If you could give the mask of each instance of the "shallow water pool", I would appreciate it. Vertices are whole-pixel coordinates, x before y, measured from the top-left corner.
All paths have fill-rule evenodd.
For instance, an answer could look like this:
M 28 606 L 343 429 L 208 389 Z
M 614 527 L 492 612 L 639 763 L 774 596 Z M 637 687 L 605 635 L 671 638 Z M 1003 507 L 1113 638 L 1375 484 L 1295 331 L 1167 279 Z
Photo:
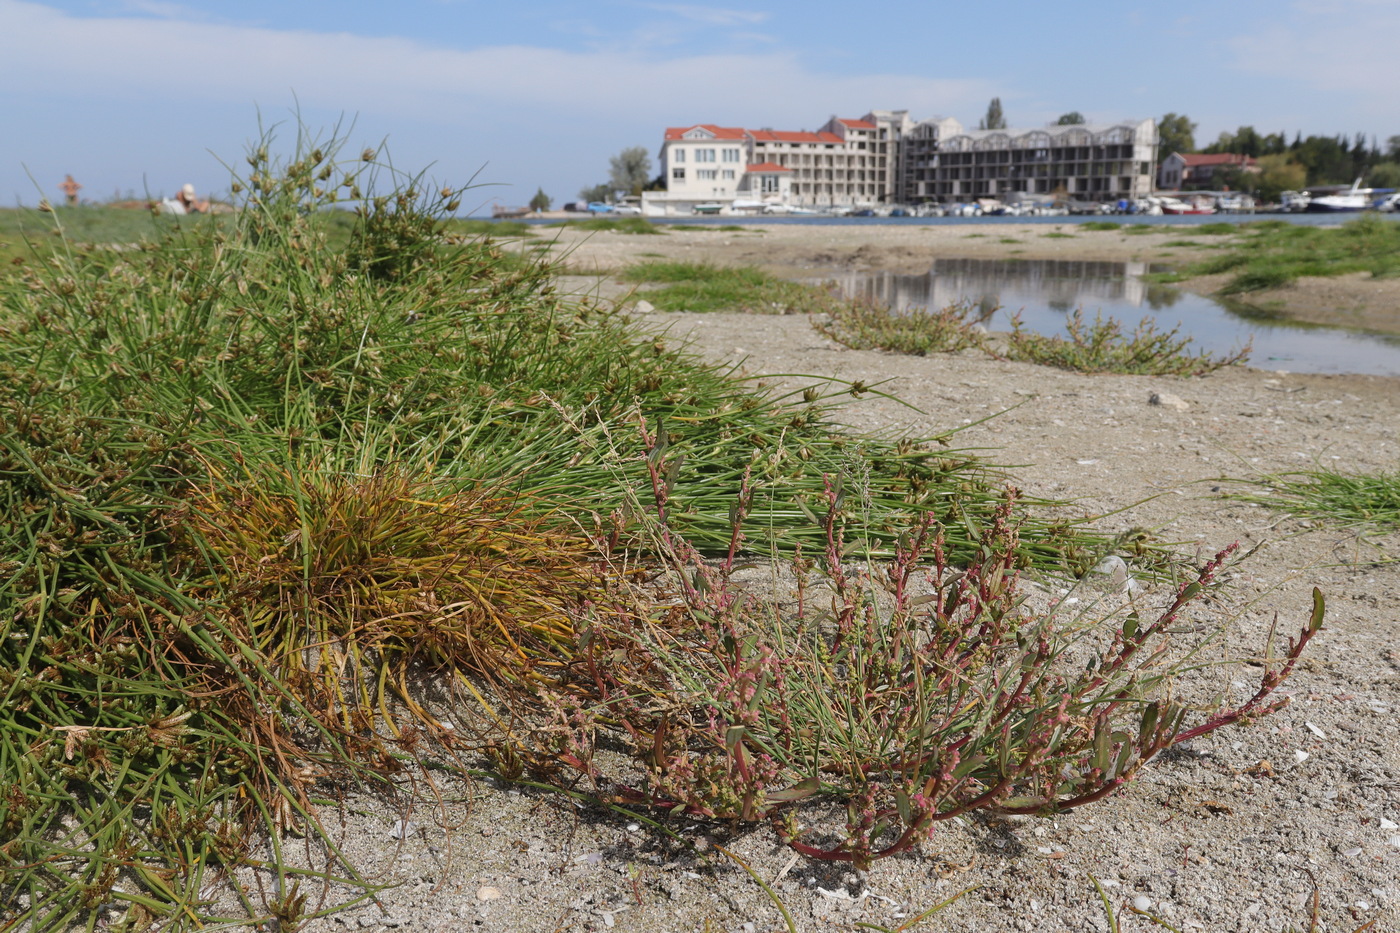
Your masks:
M 1253 341 L 1248 364 L 1257 368 L 1305 373 L 1348 373 L 1400 375 L 1400 337 L 1365 334 L 1289 321 L 1240 303 L 1219 301 L 1140 278 L 1152 269 L 1145 263 L 1049 260 L 938 259 L 928 273 L 917 275 L 876 272 L 829 276 L 847 296 L 864 298 L 899 309 L 941 308 L 965 299 L 983 308 L 983 323 L 991 330 L 1011 330 L 1011 316 L 1019 314 L 1024 328 L 1039 333 L 1065 335 L 1065 323 L 1077 308 L 1088 323 L 1098 314 L 1120 320 L 1127 332 L 1147 318 L 1162 332 L 1179 327 L 1179 336 L 1190 336 L 1189 351 L 1226 355 Z

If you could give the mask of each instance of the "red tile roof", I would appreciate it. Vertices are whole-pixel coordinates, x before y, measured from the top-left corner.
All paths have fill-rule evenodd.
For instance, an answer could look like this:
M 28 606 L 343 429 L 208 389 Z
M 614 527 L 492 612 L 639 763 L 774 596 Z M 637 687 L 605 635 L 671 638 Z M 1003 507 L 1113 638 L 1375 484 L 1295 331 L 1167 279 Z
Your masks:
M 749 173 L 761 173 L 790 172 L 791 169 L 772 162 L 762 162 L 764 163 L 750 164 L 745 166 L 745 171 Z
M 826 132 L 810 132 L 776 131 L 767 129 L 748 131 L 749 135 L 756 141 L 795 142 L 803 142 L 837 144 L 844 142 L 841 137 L 835 134 Z
M 860 129 L 867 129 L 871 130 L 876 129 L 875 124 L 864 120 L 850 119 L 838 119 L 838 122 L 849 128 Z
M 743 128 L 731 127 L 722 127 L 711 124 L 697 124 L 683 127 L 670 127 L 666 129 L 664 139 L 669 140 L 676 140 L 684 138 L 685 134 L 697 128 L 701 128 L 713 134 L 714 138 L 724 140 L 741 140 L 745 138 L 746 132 Z

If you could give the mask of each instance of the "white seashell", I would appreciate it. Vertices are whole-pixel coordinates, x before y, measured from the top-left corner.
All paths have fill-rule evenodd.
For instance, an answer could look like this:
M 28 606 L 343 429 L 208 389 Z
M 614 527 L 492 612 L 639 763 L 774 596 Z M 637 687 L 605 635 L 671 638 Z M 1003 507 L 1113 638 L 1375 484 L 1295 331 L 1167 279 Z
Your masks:
M 1152 905 L 1152 901 L 1144 895 L 1139 895 L 1133 898 L 1132 905 L 1135 909 L 1142 911 L 1148 910 Z
M 1296 762 L 1300 764 L 1305 761 L 1310 757 L 1309 753 L 1298 749 L 1294 754 Z
M 1327 736 L 1323 730 L 1311 722 L 1305 722 L 1305 726 L 1320 739 L 1326 740 Z

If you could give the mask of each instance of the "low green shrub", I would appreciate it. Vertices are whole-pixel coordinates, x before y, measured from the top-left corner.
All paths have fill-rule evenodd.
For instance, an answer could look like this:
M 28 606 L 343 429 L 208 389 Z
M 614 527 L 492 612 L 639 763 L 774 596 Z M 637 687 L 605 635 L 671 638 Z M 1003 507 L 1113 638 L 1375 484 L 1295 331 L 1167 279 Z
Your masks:
M 1012 320 L 1013 327 L 1005 354 L 1010 359 L 1087 373 L 1104 372 L 1151 375 L 1201 375 L 1248 359 L 1249 346 L 1227 356 L 1214 356 L 1204 352 L 1194 355 L 1186 351 L 1192 339 L 1178 336 L 1179 327 L 1167 332 L 1156 331 L 1154 322 L 1145 319 L 1129 334 L 1124 334 L 1121 322 L 1096 316 L 1094 322 L 1086 327 L 1080 311 L 1076 310 L 1066 324 L 1069 337 L 1045 336 L 1025 330 L 1018 315 Z
M 824 316 L 813 317 L 813 326 L 819 332 L 845 346 L 860 350 L 875 349 L 922 356 L 984 346 L 985 337 L 980 325 L 996 308 L 988 309 L 971 302 L 958 303 L 939 310 L 912 308 L 900 311 L 869 301 L 849 300 L 838 304 Z

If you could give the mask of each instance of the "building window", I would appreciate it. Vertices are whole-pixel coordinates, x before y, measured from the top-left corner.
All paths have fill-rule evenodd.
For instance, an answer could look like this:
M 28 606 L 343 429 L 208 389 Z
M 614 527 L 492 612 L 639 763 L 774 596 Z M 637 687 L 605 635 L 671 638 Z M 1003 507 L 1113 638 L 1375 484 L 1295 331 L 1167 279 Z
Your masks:
M 715 154 L 715 150 L 710 148 L 696 150 L 696 162 L 712 162 L 716 161 Z
M 764 175 L 760 177 L 760 189 L 762 193 L 777 193 L 779 190 L 779 178 L 775 175 Z
M 671 172 L 671 179 L 677 181 L 685 181 L 685 169 L 681 167 L 674 167 Z
M 700 169 L 696 171 L 698 180 L 714 180 L 717 174 L 716 170 L 712 169 Z
M 679 163 L 685 162 L 686 150 L 682 149 L 673 149 L 673 158 L 674 162 Z
M 736 148 L 725 148 L 723 151 L 723 162 L 729 162 L 736 163 L 740 161 L 740 149 Z
M 728 180 L 733 180 L 735 177 L 735 170 L 731 169 L 725 169 L 722 173 L 722 178 Z

